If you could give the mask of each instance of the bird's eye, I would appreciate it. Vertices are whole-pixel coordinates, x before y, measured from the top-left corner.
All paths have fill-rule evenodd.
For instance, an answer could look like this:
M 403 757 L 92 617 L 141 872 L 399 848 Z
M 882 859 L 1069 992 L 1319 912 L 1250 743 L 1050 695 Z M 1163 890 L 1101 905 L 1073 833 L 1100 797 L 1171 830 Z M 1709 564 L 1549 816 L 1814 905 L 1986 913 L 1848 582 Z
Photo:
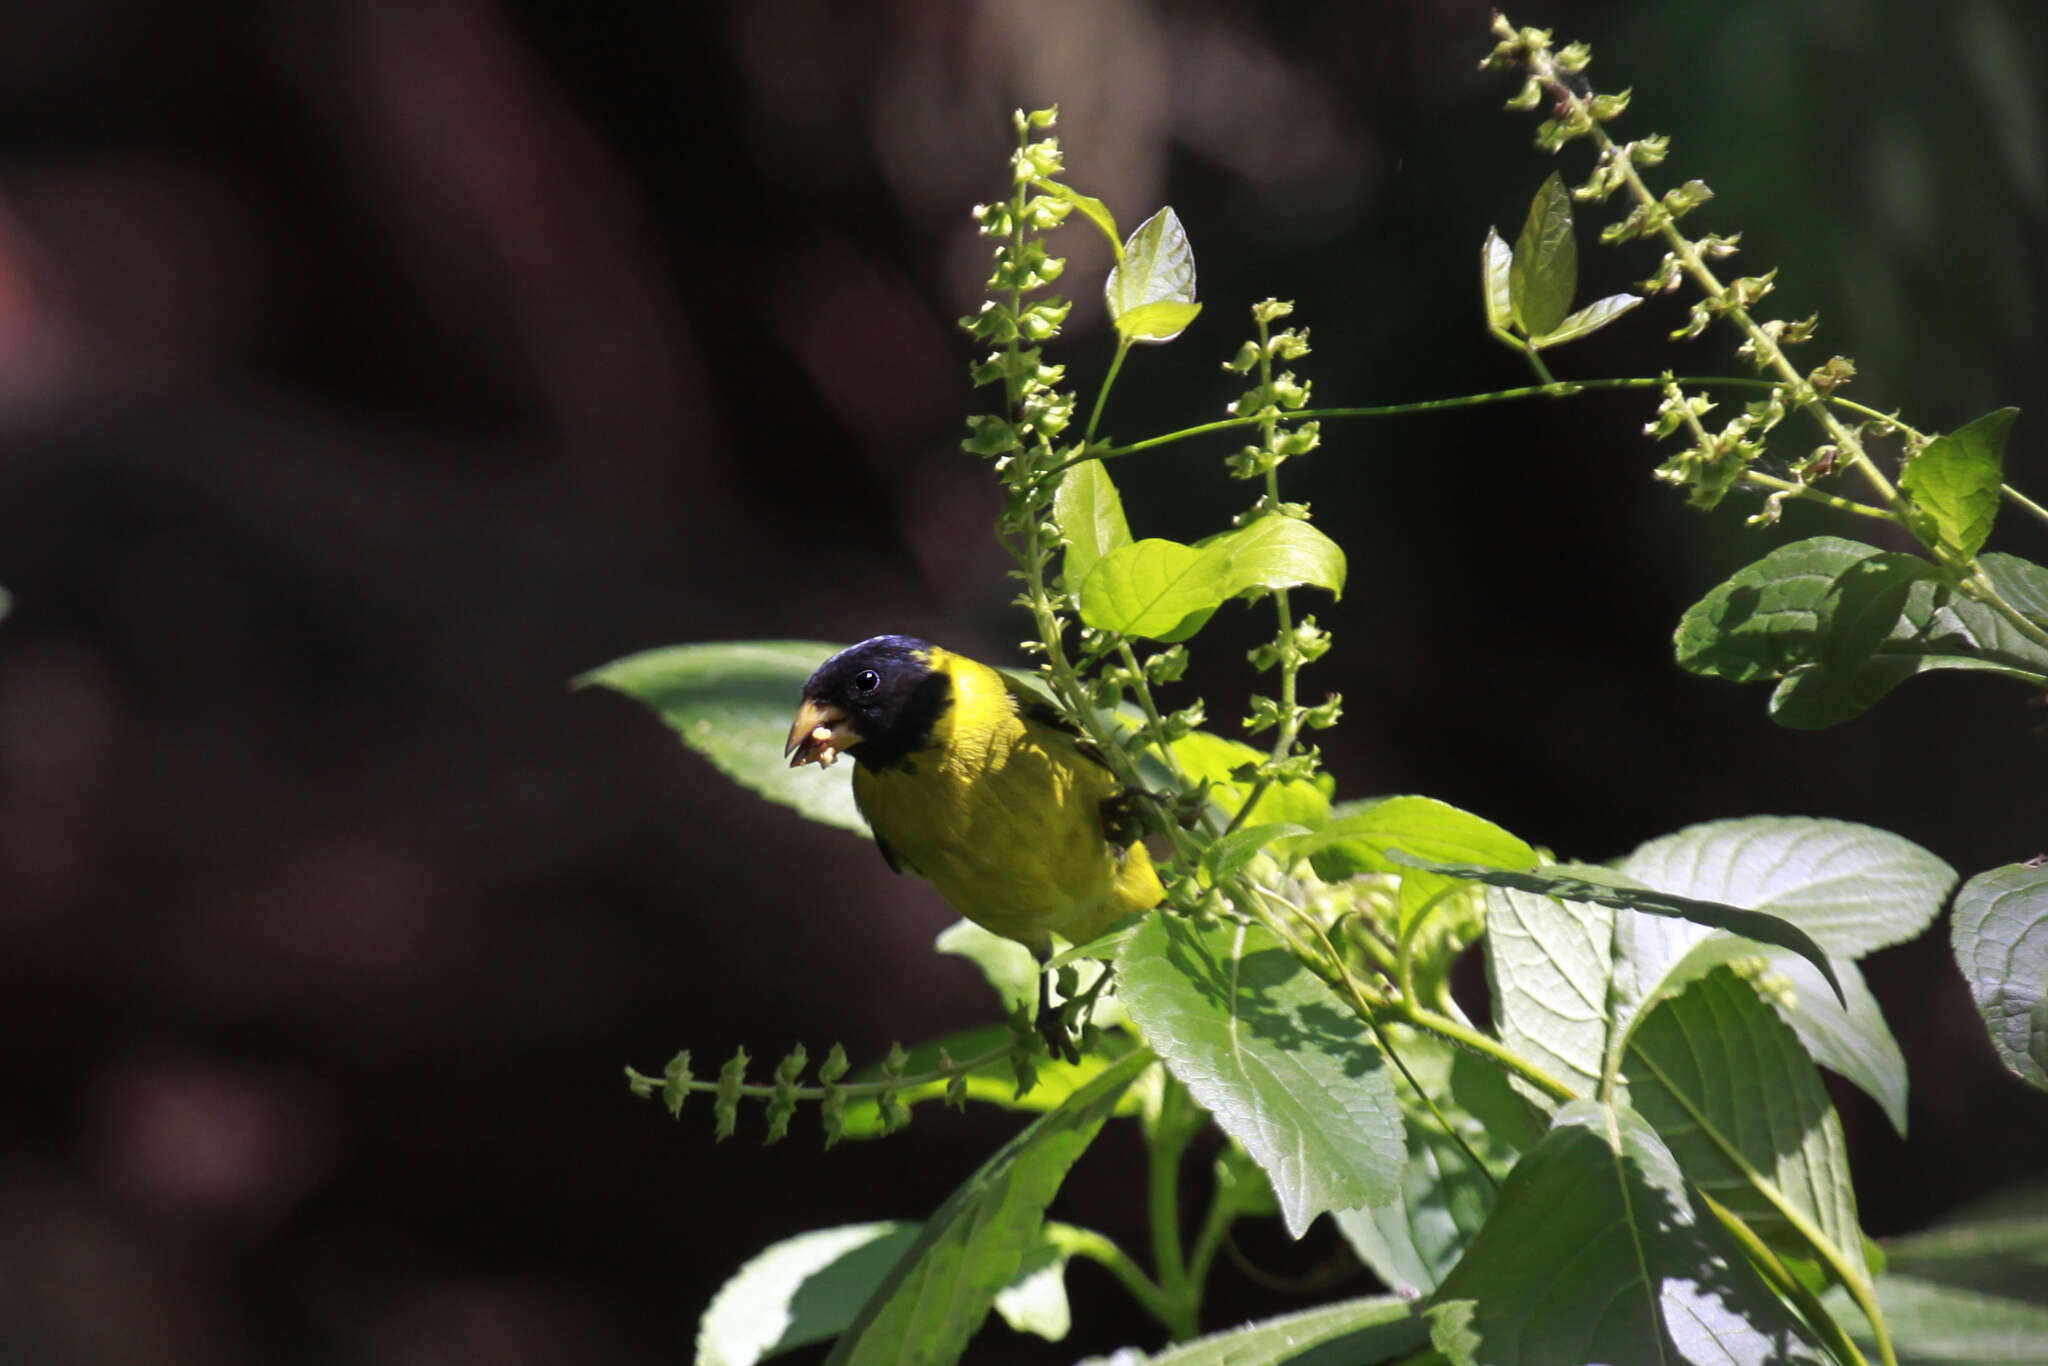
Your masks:
M 852 682 L 852 689 L 857 693 L 865 694 L 872 692 L 879 686 L 880 680 L 878 673 L 873 670 L 863 670 L 855 676 Z

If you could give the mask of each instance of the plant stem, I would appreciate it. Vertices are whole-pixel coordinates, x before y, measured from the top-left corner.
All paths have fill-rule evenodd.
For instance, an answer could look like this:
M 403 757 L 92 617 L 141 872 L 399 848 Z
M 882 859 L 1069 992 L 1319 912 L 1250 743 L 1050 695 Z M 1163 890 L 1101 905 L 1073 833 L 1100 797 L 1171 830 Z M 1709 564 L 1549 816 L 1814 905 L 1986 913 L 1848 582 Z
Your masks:
M 2009 485 L 2001 485 L 2003 495 L 2018 505 L 2039 520 L 2048 523 L 2048 510 Z
M 1696 1192 L 1708 1208 L 1743 1247 L 1757 1267 L 1778 1292 L 1798 1306 L 1809 1326 L 1826 1339 L 1831 1350 L 1849 1366 L 1867 1366 L 1867 1361 L 1835 1317 L 1827 1311 L 1810 1289 L 1792 1273 L 1746 1222 L 1706 1192 L 1695 1187 Z
M 1101 385 L 1085 431 L 1083 440 L 1084 450 L 1088 443 L 1092 442 L 1104 409 L 1108 395 L 1130 349 L 1131 343 L 1129 338 L 1121 338 Z
M 1167 1312 L 1162 1319 L 1175 1341 L 1193 1337 L 1198 1329 L 1198 1292 L 1190 1276 L 1182 1245 L 1178 1187 L 1182 1159 L 1194 1129 L 1188 1121 L 1188 1099 L 1184 1087 L 1168 1073 L 1165 1077 L 1159 1116 L 1148 1136 L 1148 1208 L 1158 1282 Z
M 957 1076 L 969 1074 L 1008 1057 L 1017 1050 L 1018 1043 L 1014 1041 L 1008 1045 L 930 1072 L 878 1081 L 834 1083 L 830 1088 L 819 1086 L 780 1087 L 767 1084 L 743 1084 L 732 1091 L 739 1096 L 751 1099 L 770 1099 L 780 1095 L 788 1095 L 804 1101 L 819 1101 L 834 1093 L 856 1099 L 891 1091 L 904 1091 L 950 1080 Z M 693 1093 L 716 1093 L 725 1088 L 717 1079 L 693 1079 L 673 1084 L 665 1076 L 644 1074 L 628 1067 L 628 1080 L 636 1092 L 652 1098 L 676 1084 Z
M 1175 1314 L 1166 1294 L 1120 1246 L 1106 1236 L 1093 1230 L 1049 1220 L 1042 1226 L 1045 1239 L 1071 1257 L 1085 1257 L 1106 1268 L 1151 1316 L 1172 1332 Z
M 1490 1058 L 1561 1103 L 1581 1098 L 1577 1091 L 1503 1044 L 1469 1026 L 1413 1001 L 1405 1000 L 1394 1003 L 1395 1012 L 1404 1021 Z

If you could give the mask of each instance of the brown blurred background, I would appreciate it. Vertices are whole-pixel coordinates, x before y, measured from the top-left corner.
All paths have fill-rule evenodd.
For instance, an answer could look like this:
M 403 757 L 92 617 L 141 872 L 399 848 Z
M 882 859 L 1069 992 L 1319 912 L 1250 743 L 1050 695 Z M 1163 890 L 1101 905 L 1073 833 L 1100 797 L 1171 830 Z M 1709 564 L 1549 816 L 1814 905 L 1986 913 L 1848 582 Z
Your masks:
M 0 630 L 0 1354 L 20 1363 L 631 1363 L 685 1358 L 698 1312 L 724 1276 L 766 1242 L 817 1225 L 928 1212 L 1017 1119 L 927 1112 L 904 1138 L 817 1155 L 812 1115 L 781 1148 L 712 1143 L 707 1109 L 674 1123 L 624 1091 L 620 1066 L 843 1041 L 857 1059 L 990 1017 L 972 969 L 928 950 L 949 913 L 860 844 L 739 794 L 623 699 L 566 691 L 571 675 L 637 648 L 696 639 L 915 632 L 1008 663 L 1016 636 L 985 470 L 958 450 L 970 350 L 952 320 L 975 306 L 986 257 L 966 210 L 1002 188 L 1011 107 L 1060 103 L 1072 177 L 1131 224 L 1169 199 L 1190 228 L 1209 309 L 1184 339 L 1128 365 L 1106 426 L 1126 438 L 1218 415 L 1251 300 L 1297 297 L 1318 349 L 1305 367 L 1324 402 L 1396 402 L 1527 382 L 1479 326 L 1476 253 L 1489 223 L 1512 234 L 1547 164 L 1475 61 L 1487 49 L 1484 3 L 825 3 L 108 0 L 0 9 L 0 581 L 17 601 Z M 1639 397 L 1341 426 L 1290 477 L 1353 557 L 1333 653 L 1309 678 L 1349 704 L 1327 747 L 1344 796 L 1417 790 L 1463 805 L 1572 856 L 1603 858 L 1694 820 L 1777 811 L 1867 820 L 1924 843 L 1966 873 L 2048 848 L 2040 717 L 2013 686 L 1979 676 L 1922 679 L 1839 731 L 1792 735 L 1767 723 L 1764 694 L 1686 677 L 1671 662 L 1668 634 L 1682 608 L 1774 538 L 1689 512 L 1650 479 Z M 1781 306 L 1862 364 L 1857 396 L 1943 429 L 2042 388 L 2048 14 L 2035 0 L 1551 4 L 1512 15 L 1594 41 L 1596 81 L 1639 91 L 1628 128 L 1674 134 L 1673 170 L 1721 192 L 1698 222 L 1743 231 L 1747 263 L 1784 266 Z M 1914 1072 L 1911 1142 L 1839 1088 L 1871 1231 L 1899 1232 L 2048 1163 L 2048 1100 L 2002 1078 L 1937 933 L 1868 964 Z M 1242 500 L 1213 447 L 1184 447 L 1119 468 L 1139 534 L 1202 535 Z M 1726 344 L 1661 345 L 1684 305 L 1667 300 L 1556 359 L 1560 376 L 1729 369 Z M 1076 1270 L 1077 1335 L 1055 1348 L 989 1328 L 973 1360 L 1062 1361 L 1155 1335 L 1092 1269 Z M 1128 1237 L 1140 1228 L 1114 1134 L 1086 1161 L 1056 1212 Z M 1257 619 L 1233 609 L 1195 652 L 1213 717 L 1238 716 Z M 1088 393 L 1105 360 L 1095 244 L 1072 233 L 1070 359 Z M 1301 1305 L 1222 1267 L 1211 1325 Z M 1251 1230 L 1245 1252 L 1272 1273 L 1309 1274 L 1337 1251 Z M 1647 275 L 1654 254 L 1596 251 L 1585 234 L 1588 294 Z M 2039 416 L 2025 416 L 2009 453 L 2014 482 L 2048 493 Z M 2013 522 L 1994 544 L 2042 559 L 2048 537 Z

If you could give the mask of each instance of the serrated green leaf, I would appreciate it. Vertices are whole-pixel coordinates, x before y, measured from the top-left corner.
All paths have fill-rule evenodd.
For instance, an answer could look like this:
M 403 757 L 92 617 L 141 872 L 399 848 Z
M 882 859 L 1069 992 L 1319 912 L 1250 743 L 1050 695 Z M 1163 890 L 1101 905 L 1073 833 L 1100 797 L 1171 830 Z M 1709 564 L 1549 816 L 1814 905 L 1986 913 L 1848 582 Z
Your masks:
M 2003 451 L 2018 408 L 2008 407 L 1987 414 L 1950 433 L 1938 437 L 1905 465 L 1899 485 L 1932 520 L 1938 535 L 1937 546 L 1963 558 L 1974 557 L 1988 538 L 2001 501 Z
M 2038 1088 L 2048 1089 L 2048 867 L 2014 863 L 1972 877 L 1957 894 L 1951 929 L 1953 952 L 1999 1057 L 2009 1070 Z
M 2048 654 L 2002 617 L 1939 580 L 1939 568 L 1919 558 L 1833 537 L 1818 537 L 1784 546 L 1739 571 L 1688 610 L 1674 635 L 1679 663 L 1690 670 L 1739 682 L 1782 678 L 1770 704 L 1774 721 L 1807 730 L 1832 725 L 1857 715 L 1904 680 L 1937 669 L 1989 670 L 2033 684 L 2048 684 Z M 1987 553 L 1980 563 L 2004 596 L 2024 611 L 2048 613 L 2048 570 L 2015 557 Z
M 1438 1103 L 1433 1111 L 1407 1085 L 1398 1090 L 1409 1142 L 1400 1192 L 1387 1203 L 1334 1214 L 1334 1223 L 1359 1257 L 1386 1286 L 1410 1298 L 1435 1290 L 1483 1225 L 1492 1208 L 1497 1185 L 1512 1166 L 1515 1150 L 1505 1137 L 1456 1103 L 1479 1086 L 1497 1092 L 1496 1105 L 1524 1105 L 1508 1088 L 1500 1069 L 1435 1037 L 1392 1026 L 1388 1041 L 1421 1091 Z M 1470 1154 L 1477 1154 L 1484 1170 L 1475 1167 Z M 1526 1126 L 1520 1115 L 1513 1132 Z
M 1183 640 L 1194 633 L 1222 603 L 1251 589 L 1314 586 L 1342 595 L 1346 559 L 1338 546 L 1310 523 L 1272 514 L 1190 546 L 1164 539 L 1146 539 L 1115 549 L 1098 560 L 1083 585 L 1079 603 L 1083 621 L 1099 629 L 1165 641 Z
M 1104 462 L 1091 459 L 1066 470 L 1055 496 L 1055 520 L 1067 545 L 1061 570 L 1063 587 L 1070 593 L 1077 593 L 1096 563 L 1105 555 L 1133 542 L 1119 494 Z
M 1538 350 L 1555 347 L 1588 335 L 1602 328 L 1643 302 L 1640 296 L 1624 293 L 1604 297 L 1567 316 L 1550 332 L 1531 338 L 1531 345 Z
M 788 769 L 781 756 L 804 683 L 819 664 L 843 647 L 820 642 L 777 640 L 681 645 L 637 653 L 580 676 L 574 686 L 602 686 L 630 696 L 652 708 L 688 745 L 741 785 L 814 820 L 862 833 L 868 831 L 851 798 L 851 764 L 820 771 Z
M 1744 1220 L 1768 1246 L 1788 1256 L 1813 1256 L 1815 1251 L 1790 1220 L 1794 1212 L 1852 1257 L 1861 1244 L 1843 1132 L 1817 1071 L 1790 1028 L 1763 1003 L 1754 987 L 1724 966 L 1691 983 L 1682 993 L 1651 1008 L 1632 1030 L 1621 1065 L 1631 1103 L 1658 1130 L 1692 1183 Z
M 1946 1215 L 1929 1228 L 1884 1243 L 1888 1271 L 1921 1280 L 2029 1302 L 2048 1309 L 2048 1183 L 2036 1182 L 2001 1189 Z
M 751 1259 L 718 1291 L 700 1322 L 696 1343 L 695 1366 L 745 1366 L 804 1345 L 827 1340 L 843 1330 L 917 1236 L 921 1226 L 914 1222 L 884 1221 L 812 1231 L 777 1243 Z
M 1360 1021 L 1332 991 L 1262 929 L 1228 924 L 1201 926 L 1176 915 L 1152 912 L 1127 943 L 1117 962 L 1117 985 L 1133 1023 L 1194 1097 L 1268 1172 L 1289 1231 L 1298 1238 L 1318 1213 L 1383 1201 L 1395 1192 L 1404 1158 L 1401 1117 L 1385 1062 Z
M 1730 932 L 1734 936 L 1790 951 L 1815 966 L 1840 995 L 1839 984 L 1826 954 L 1807 932 L 1779 915 L 1654 890 L 1637 884 L 1612 870 L 1574 865 L 1555 865 L 1527 872 L 1484 867 L 1441 864 L 1393 851 L 1395 861 L 1509 890 L 1674 918 Z
M 1122 258 L 1109 274 L 1105 283 L 1105 298 L 1110 316 L 1124 342 L 1170 340 L 1173 334 L 1141 334 L 1130 329 L 1130 322 L 1137 319 L 1143 325 L 1157 325 L 1137 312 L 1148 305 L 1165 302 L 1193 305 L 1196 297 L 1196 267 L 1184 228 L 1170 207 L 1161 209 L 1137 228 L 1125 244 Z
M 1876 1296 L 1901 1366 L 2035 1366 L 2048 1359 L 2048 1309 L 2033 1303 L 1925 1281 L 1902 1275 L 1885 1275 L 1875 1281 Z M 1833 1289 L 1821 1301 L 1861 1345 L 1874 1349 L 1874 1340 L 1867 1323 L 1847 1294 Z
M 1581 1095 L 1597 1091 L 1608 1052 L 1612 1017 L 1615 909 L 1607 905 L 1555 898 L 1541 891 L 1495 886 L 1488 889 L 1485 945 L 1496 1027 L 1503 1042 Z M 1534 1092 L 1529 1098 L 1547 1106 L 1556 1103 L 1549 1096 Z
M 1511 868 L 1532 868 L 1538 860 L 1535 851 L 1522 840 L 1489 821 L 1433 798 L 1403 795 L 1348 803 L 1313 833 L 1288 842 L 1290 857 L 1309 857 L 1322 878 L 1333 881 L 1362 872 L 1394 872 L 1403 876 L 1400 906 L 1404 931 L 1439 897 L 1462 879 L 1421 870 L 1415 863 L 1395 858 L 1391 851 L 1404 850 L 1423 859 Z
M 1695 825 L 1645 843 L 1620 862 L 1621 872 L 1656 890 L 1768 912 L 1798 925 L 1831 955 L 1852 959 L 1917 937 L 1937 916 L 1958 876 L 1952 867 L 1920 846 L 1886 831 L 1845 821 L 1794 817 L 1749 817 Z
M 1576 253 L 1570 197 L 1557 171 L 1552 173 L 1537 190 L 1514 248 L 1510 270 L 1510 291 L 1514 317 L 1527 337 L 1542 337 L 1556 330 L 1566 317 L 1576 288 Z
M 913 1365 L 939 1366 L 955 1361 L 992 1306 L 995 1295 L 1013 1280 L 1028 1249 L 1037 1244 L 1045 1210 L 1074 1161 L 1085 1151 L 1130 1084 L 1154 1059 L 1141 1050 L 1119 1061 L 1005 1145 L 945 1201 L 866 1303 L 827 1357 L 827 1366 Z
M 1389 1295 L 1348 1300 L 1271 1318 L 1175 1345 L 1148 1356 L 1128 1348 L 1107 1358 L 1088 1358 L 1079 1366 L 1354 1366 L 1393 1359 L 1424 1344 L 1429 1328 L 1414 1303 Z
M 1579 1100 L 1562 1108 L 1548 1136 L 1518 1163 L 1502 1188 L 1493 1214 L 1428 1309 L 1435 1346 L 1456 1362 L 1479 1366 L 1534 1366 L 1538 1363 L 1712 1363 L 1716 1366 L 1817 1366 L 1826 1359 L 1806 1339 L 1793 1315 L 1757 1276 L 1716 1223 L 1696 1216 L 1674 1157 L 1648 1123 L 1632 1110 Z
M 1511 279 L 1512 250 L 1493 228 L 1489 227 L 1482 249 L 1482 296 L 1486 320 L 1490 329 L 1507 333 L 1512 327 L 1515 319 Z

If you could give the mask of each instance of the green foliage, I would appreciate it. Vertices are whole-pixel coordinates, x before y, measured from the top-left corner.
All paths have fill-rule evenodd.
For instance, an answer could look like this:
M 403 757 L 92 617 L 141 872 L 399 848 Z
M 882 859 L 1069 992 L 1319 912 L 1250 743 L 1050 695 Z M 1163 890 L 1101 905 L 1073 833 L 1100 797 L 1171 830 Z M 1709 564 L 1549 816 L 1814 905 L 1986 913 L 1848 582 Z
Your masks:
M 2011 1072 L 2036 1086 L 2048 1090 L 2048 869 L 2035 861 L 1996 868 L 1973 877 L 1957 894 L 1951 932 L 1956 957 L 1999 1056 Z
M 2007 1223 L 1979 1219 L 1953 1242 L 1905 1240 L 1876 1272 L 1822 1067 L 1868 1092 L 1903 1131 L 1908 1087 L 1902 1056 L 1855 960 L 1925 932 L 1957 880 L 1946 862 L 1894 835 L 1834 820 L 1759 816 L 1687 827 L 1602 866 L 1555 861 L 1525 836 L 1423 795 L 1341 801 L 1309 734 L 1339 721 L 1341 697 L 1309 700 L 1301 681 L 1332 643 L 1297 597 L 1346 588 L 1345 552 L 1279 484 L 1286 465 L 1321 448 L 1323 422 L 1389 411 L 1312 407 L 1309 334 L 1279 299 L 1251 305 L 1252 334 L 1220 363 L 1244 385 L 1221 418 L 1121 445 L 1098 436 L 1118 372 L 1137 344 L 1179 338 L 1197 315 L 1194 250 L 1178 216 L 1162 207 L 1125 240 L 1104 201 L 1069 187 L 1050 111 L 1017 114 L 1009 195 L 974 211 L 995 252 L 987 302 L 960 323 L 981 349 L 971 377 L 1001 395 L 961 444 L 990 463 L 1039 687 L 1112 769 L 1158 852 L 1168 900 L 1051 960 L 1064 1011 L 1087 1022 L 1079 1062 L 1048 1059 L 1028 1020 L 1041 968 L 1021 947 L 964 924 L 939 942 L 983 971 L 1006 1018 L 852 1069 L 836 1047 L 808 1086 L 801 1047 L 755 1082 L 744 1049 L 708 1080 L 681 1053 L 659 1077 L 628 1071 L 629 1086 L 675 1111 L 703 1090 L 722 1138 L 757 1101 L 774 1142 L 803 1103 L 818 1104 L 827 1142 L 899 1131 L 922 1101 L 983 1102 L 1038 1116 L 924 1224 L 863 1226 L 790 1240 L 743 1269 L 707 1314 L 700 1360 L 739 1362 L 833 1335 L 832 1361 L 954 1362 L 992 1306 L 1017 1329 L 1058 1339 L 1069 1327 L 1064 1271 L 1078 1257 L 1110 1273 L 1179 1345 L 1130 1363 L 1368 1363 L 1434 1344 L 1417 1362 L 1879 1362 L 2048 1360 L 2048 1226 L 2040 1199 Z M 1585 180 L 1545 179 L 1512 246 L 1489 228 L 1480 251 L 1485 326 L 1527 360 L 1542 387 L 1421 407 L 1628 387 L 1656 398 L 1648 435 L 1685 443 L 1655 471 L 1700 509 L 1759 495 L 1758 527 L 1796 497 L 1893 530 L 1916 554 L 1825 535 L 1764 552 L 1689 609 L 1674 635 L 1681 666 L 1738 683 L 1775 679 L 1771 716 L 1793 728 L 1846 722 L 1914 673 L 1963 669 L 2048 687 L 2048 569 L 1985 549 L 2003 501 L 2047 513 L 2001 482 L 2010 408 L 1938 437 L 1843 397 L 1854 362 L 1791 363 L 1818 323 L 1765 316 L 1777 272 L 1722 278 L 1741 234 L 1679 230 L 1713 195 L 1699 180 L 1651 188 L 1670 141 L 1609 135 L 1630 99 L 1591 87 L 1588 50 L 1496 17 L 1490 66 L 1520 73 L 1512 108 L 1544 111 L 1538 147 L 1591 149 Z M 833 646 L 764 642 L 651 650 L 585 677 L 644 701 L 727 775 L 814 821 L 859 830 L 841 774 L 788 773 L 780 750 L 802 681 Z M 1574 203 L 1606 207 L 1602 243 L 1662 246 L 1646 292 L 1695 291 L 1681 340 L 1726 331 L 1754 378 L 1553 382 L 1540 353 L 1614 322 L 1641 301 L 1625 293 L 1572 309 L 1579 278 Z M 1974 877 L 1957 897 L 1953 944 L 2000 1055 L 2023 1078 L 2048 1086 L 2048 878 L 2028 864 Z M 1352 1299 L 1200 1339 L 1204 1285 L 1236 1221 L 1277 1216 L 1296 1237 L 1324 1212 L 1396 1298 Z M 1112 464 L 1213 433 L 1230 434 L 1221 472 L 1252 487 L 1231 524 L 1134 540 Z M 1150 1266 L 1091 1229 L 1043 1217 L 1066 1171 L 1107 1120 L 1133 1118 L 1144 1140 Z M 1101 231 L 1117 256 L 1103 289 L 1118 343 L 1089 405 L 1048 353 L 1068 315 L 1051 234 L 1070 221 Z M 1246 655 L 1259 681 L 1236 736 L 1176 689 L 1204 627 L 1232 599 L 1272 616 L 1273 634 Z M 1200 1224 L 1182 1229 L 1183 1158 L 1207 1125 L 1223 1134 Z M 1474 1025 L 1449 991 L 1454 965 L 1476 943 L 1493 993 L 1488 1026 Z M 1807 424 L 1817 444 L 1784 454 L 1787 427 Z

